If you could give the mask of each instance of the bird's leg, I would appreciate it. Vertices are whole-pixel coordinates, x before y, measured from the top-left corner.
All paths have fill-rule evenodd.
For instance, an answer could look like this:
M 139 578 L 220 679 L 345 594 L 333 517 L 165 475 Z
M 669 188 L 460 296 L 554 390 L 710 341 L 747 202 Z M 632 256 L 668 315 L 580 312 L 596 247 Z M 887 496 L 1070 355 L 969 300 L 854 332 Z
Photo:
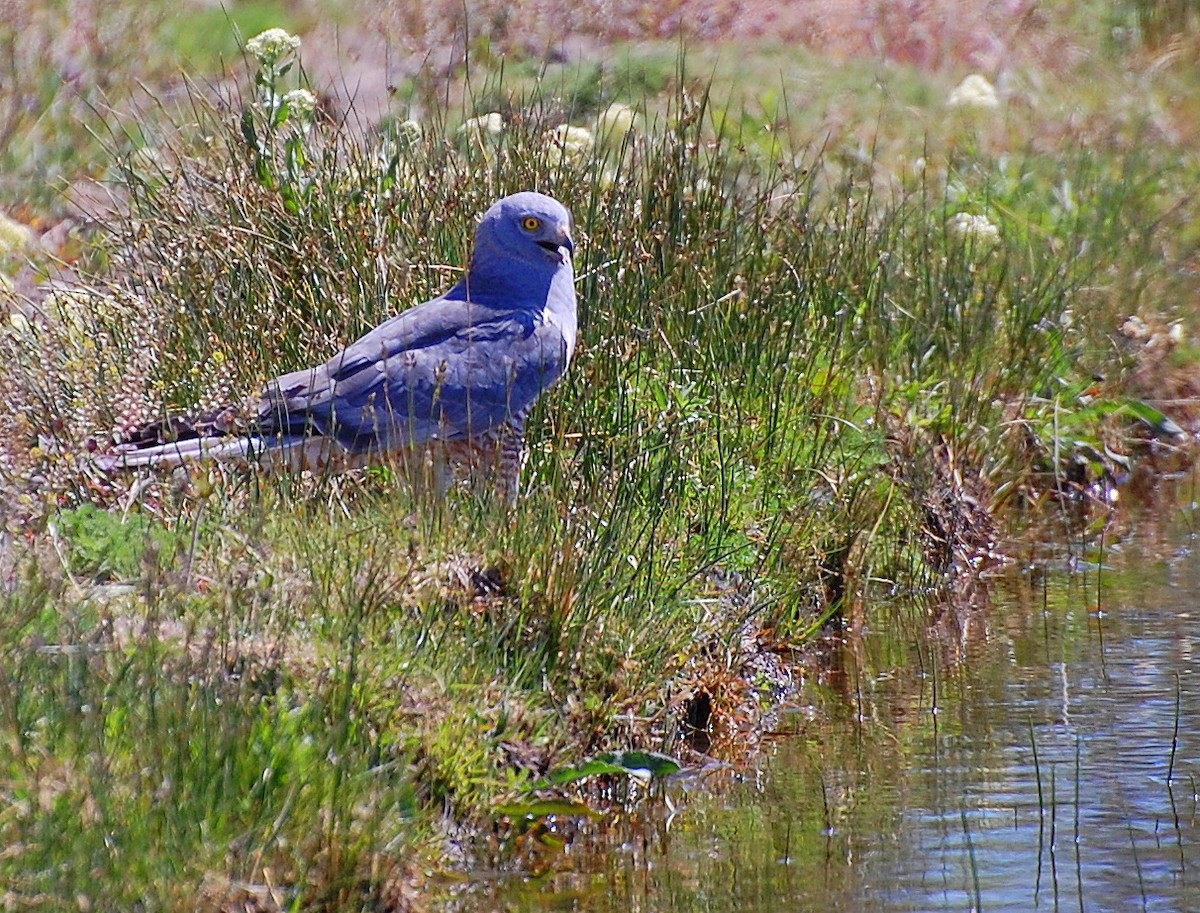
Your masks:
M 523 417 L 506 424 L 499 437 L 496 467 L 496 490 L 510 506 L 516 503 L 520 489 L 520 476 L 527 457 L 527 453 L 524 442 L 524 423 Z

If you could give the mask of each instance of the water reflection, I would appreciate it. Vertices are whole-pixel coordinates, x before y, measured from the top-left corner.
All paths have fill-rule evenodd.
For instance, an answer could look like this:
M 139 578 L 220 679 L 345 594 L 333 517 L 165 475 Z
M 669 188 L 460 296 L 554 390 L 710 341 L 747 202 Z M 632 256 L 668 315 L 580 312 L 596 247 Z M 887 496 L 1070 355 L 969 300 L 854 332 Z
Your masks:
M 1200 842 L 1197 828 L 1200 751 L 1197 640 L 1200 636 L 1200 569 L 1181 536 L 1166 559 L 1135 537 L 1092 558 L 1103 564 L 1042 572 L 1035 561 L 1010 572 L 992 589 L 993 608 L 958 619 L 955 629 L 931 640 L 901 617 L 864 634 L 830 681 L 807 688 L 808 705 L 789 715 L 783 731 L 753 771 L 727 772 L 701 785 L 673 787 L 674 816 L 659 810 L 568 852 L 568 867 L 542 882 L 511 880 L 478 885 L 451 904 L 461 910 L 564 909 L 598 911 L 1030 911 L 1200 911 Z

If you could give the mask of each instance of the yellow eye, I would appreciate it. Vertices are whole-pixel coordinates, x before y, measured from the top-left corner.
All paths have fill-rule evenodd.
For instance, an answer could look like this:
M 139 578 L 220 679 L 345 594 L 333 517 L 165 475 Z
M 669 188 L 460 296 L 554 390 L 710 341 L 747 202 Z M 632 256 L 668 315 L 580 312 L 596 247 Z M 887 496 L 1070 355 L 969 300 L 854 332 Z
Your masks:
M 522 224 L 525 229 L 532 232 L 540 228 L 542 223 L 539 218 L 532 216 L 528 216 L 523 219 Z

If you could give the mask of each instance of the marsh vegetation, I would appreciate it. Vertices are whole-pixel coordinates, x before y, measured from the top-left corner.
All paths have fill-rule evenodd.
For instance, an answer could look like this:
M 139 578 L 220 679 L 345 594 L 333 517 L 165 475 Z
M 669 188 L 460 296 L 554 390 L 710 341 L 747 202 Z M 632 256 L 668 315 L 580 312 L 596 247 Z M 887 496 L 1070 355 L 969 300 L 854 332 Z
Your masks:
M 1077 536 L 1100 531 L 1107 514 L 1090 515 L 1125 476 L 1186 464 L 1192 390 L 1196 247 L 1195 89 L 1150 38 L 1113 47 L 1095 23 L 1077 38 L 1108 81 L 1101 87 L 1079 68 L 1013 70 L 1000 86 L 895 62 L 829 71 L 816 55 L 769 46 L 746 70 L 792 60 L 778 91 L 726 69 L 709 47 L 627 50 L 617 71 L 478 54 L 442 97 L 414 80 L 387 118 L 339 105 L 305 74 L 306 48 L 232 57 L 223 79 L 195 73 L 120 117 L 83 93 L 93 127 L 77 145 L 56 117 L 81 99 L 62 88 L 33 122 L 11 113 L 2 154 L 24 175 L 62 173 L 80 153 L 95 182 L 70 173 L 74 206 L 102 185 L 106 204 L 82 225 L 58 221 L 60 201 L 4 183 L 0 197 L 35 227 L 2 261 L 14 284 L 4 329 L 0 458 L 7 532 L 0 634 L 0 878 L 17 904 L 72 900 L 106 908 L 405 909 L 435 871 L 480 860 L 515 869 L 544 865 L 562 822 L 636 800 L 648 790 L 641 772 L 751 755 L 771 714 L 791 695 L 817 635 L 870 626 L 884 609 L 922 620 L 931 606 L 960 606 L 965 584 L 1005 556 L 1007 535 L 1022 519 L 1071 508 Z M 94 457 L 138 419 L 251 394 L 267 377 L 324 359 L 388 315 L 449 287 L 467 254 L 473 219 L 500 195 L 529 187 L 553 194 L 573 210 L 582 339 L 570 374 L 533 415 L 521 501 L 511 508 L 467 487 L 434 500 L 384 466 L 344 476 L 272 478 L 211 465 L 139 478 L 99 472 Z M 1175 92 L 1188 99 L 1169 113 L 1155 105 Z

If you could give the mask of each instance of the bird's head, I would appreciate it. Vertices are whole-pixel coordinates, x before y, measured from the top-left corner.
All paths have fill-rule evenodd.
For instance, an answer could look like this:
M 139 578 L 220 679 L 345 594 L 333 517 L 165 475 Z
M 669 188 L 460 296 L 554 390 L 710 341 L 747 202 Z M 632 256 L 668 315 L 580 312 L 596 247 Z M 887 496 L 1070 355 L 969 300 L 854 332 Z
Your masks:
M 502 257 L 535 267 L 556 269 L 563 265 L 570 266 L 574 248 L 571 232 L 571 216 L 567 209 L 554 199 L 536 192 L 521 192 L 503 198 L 491 206 L 484 215 L 477 231 L 474 266 L 482 258 Z

